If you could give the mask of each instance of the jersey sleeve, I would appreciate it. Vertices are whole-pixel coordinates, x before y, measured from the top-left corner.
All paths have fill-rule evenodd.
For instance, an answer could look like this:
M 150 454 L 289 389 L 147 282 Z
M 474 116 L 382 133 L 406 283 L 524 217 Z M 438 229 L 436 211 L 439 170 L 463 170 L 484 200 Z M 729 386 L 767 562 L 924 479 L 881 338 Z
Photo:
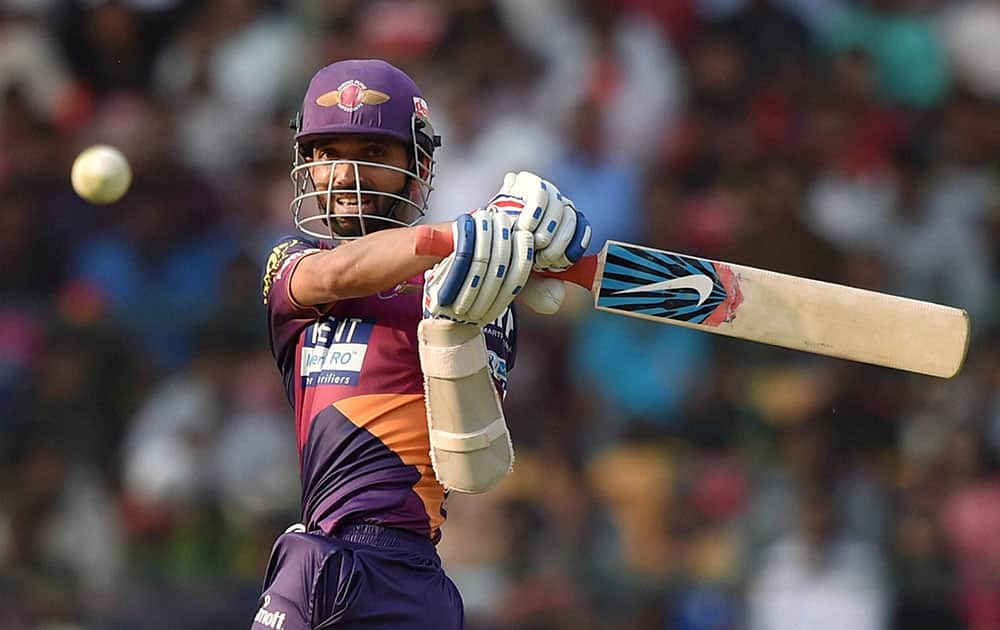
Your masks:
M 501 398 L 505 398 L 508 384 L 507 375 L 513 368 L 516 355 L 516 342 L 517 330 L 516 313 L 512 304 L 498 319 L 485 326 L 483 330 L 486 341 L 488 359 L 490 372 Z
M 268 323 L 268 333 L 272 352 L 283 374 L 294 359 L 294 350 L 299 334 L 304 326 L 323 313 L 318 307 L 298 304 L 291 295 L 289 280 L 297 264 L 306 256 L 323 250 L 317 242 L 292 236 L 285 236 L 274 245 L 268 257 L 262 279 L 262 298 L 265 306 Z

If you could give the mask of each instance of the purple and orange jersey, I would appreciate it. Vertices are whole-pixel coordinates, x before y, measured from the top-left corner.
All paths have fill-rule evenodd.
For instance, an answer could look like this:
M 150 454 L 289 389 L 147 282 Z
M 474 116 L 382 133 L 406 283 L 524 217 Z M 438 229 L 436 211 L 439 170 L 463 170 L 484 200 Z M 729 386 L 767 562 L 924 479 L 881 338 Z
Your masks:
M 431 463 L 422 374 L 419 363 L 416 329 L 421 318 L 422 276 L 410 280 L 390 292 L 336 302 L 325 310 L 298 304 L 290 294 L 289 279 L 300 259 L 329 246 L 310 239 L 290 236 L 279 240 L 268 257 L 263 279 L 263 296 L 267 311 L 270 345 L 295 413 L 302 488 L 302 521 L 309 531 L 321 530 L 329 534 L 341 523 L 360 522 L 410 530 L 438 541 L 445 516 L 445 491 L 435 477 Z M 506 389 L 506 372 L 514 363 L 516 334 L 514 309 L 510 309 L 484 329 L 491 372 L 502 394 Z

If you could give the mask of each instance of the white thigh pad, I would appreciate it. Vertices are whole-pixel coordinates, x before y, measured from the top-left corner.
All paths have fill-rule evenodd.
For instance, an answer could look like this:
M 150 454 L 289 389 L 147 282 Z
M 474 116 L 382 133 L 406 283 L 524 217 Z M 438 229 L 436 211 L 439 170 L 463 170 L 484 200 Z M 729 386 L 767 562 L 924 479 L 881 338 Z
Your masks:
M 465 325 L 443 319 L 423 319 L 418 327 L 418 344 L 423 374 L 432 463 L 437 478 L 447 489 L 465 493 L 481 493 L 496 485 L 513 467 L 513 449 L 499 397 L 489 372 L 484 334 L 479 327 Z

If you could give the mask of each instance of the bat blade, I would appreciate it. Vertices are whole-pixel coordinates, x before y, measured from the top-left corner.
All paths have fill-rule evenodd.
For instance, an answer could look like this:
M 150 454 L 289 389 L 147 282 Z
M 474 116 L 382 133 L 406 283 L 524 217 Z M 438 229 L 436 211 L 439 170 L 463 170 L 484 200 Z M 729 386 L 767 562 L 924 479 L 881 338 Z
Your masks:
M 965 360 L 969 339 L 969 317 L 962 309 L 749 267 L 608 240 L 598 256 L 586 256 L 566 272 L 540 274 L 579 284 L 593 293 L 595 309 L 604 311 L 802 351 L 945 378 L 955 376 Z M 453 248 L 451 231 L 420 226 L 415 240 L 414 254 L 447 257 Z
M 609 240 L 599 258 L 593 290 L 596 309 L 605 311 L 813 353 L 946 378 L 956 375 L 964 361 L 969 337 L 969 321 L 965 310 L 764 270 L 647 248 Z

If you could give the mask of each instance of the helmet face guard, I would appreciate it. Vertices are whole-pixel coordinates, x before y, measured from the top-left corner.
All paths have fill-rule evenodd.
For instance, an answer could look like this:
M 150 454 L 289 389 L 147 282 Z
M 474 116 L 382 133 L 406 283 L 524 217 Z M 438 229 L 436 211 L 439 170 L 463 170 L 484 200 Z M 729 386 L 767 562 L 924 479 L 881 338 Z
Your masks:
M 412 80 L 403 72 L 385 62 L 376 60 L 349 60 L 335 63 L 320 70 L 312 79 L 304 101 L 302 111 L 291 123 L 296 132 L 292 170 L 293 198 L 290 207 L 296 229 L 315 238 L 338 240 L 352 240 L 382 229 L 411 226 L 420 222 L 427 212 L 434 174 L 434 149 L 441 144 L 430 125 L 428 107 Z M 314 160 L 312 146 L 317 139 L 340 136 L 374 136 L 399 140 L 408 146 L 409 166 L 405 168 L 380 163 L 354 160 Z M 362 179 L 362 170 L 381 169 L 404 175 L 404 186 L 394 191 L 367 189 Z M 354 187 L 334 188 L 334 167 L 347 164 L 353 171 Z M 354 195 L 357 213 L 336 213 L 337 202 L 346 196 Z M 328 181 L 314 181 L 313 168 L 319 166 L 329 166 Z M 346 218 L 350 226 L 338 230 Z M 363 205 L 365 200 L 372 201 L 368 209 Z
M 311 145 L 302 146 L 296 142 L 291 175 L 295 195 L 290 206 L 296 229 L 315 238 L 338 240 L 352 240 L 382 229 L 394 227 L 410 227 L 420 222 L 426 214 L 433 185 L 435 159 L 418 139 L 416 126 L 421 122 L 414 116 L 412 124 L 413 136 L 408 169 L 380 163 L 355 160 L 312 160 Z M 405 183 L 400 190 L 386 191 L 363 188 L 361 168 L 382 169 L 405 175 Z M 353 187 L 334 188 L 334 168 L 345 164 L 353 169 Z M 356 196 L 357 215 L 334 213 L 336 199 L 351 194 Z M 354 234 L 337 233 L 334 219 L 342 219 L 356 217 Z M 314 181 L 311 169 L 317 166 L 329 166 L 328 181 Z M 366 213 L 362 202 L 365 197 L 372 200 L 372 213 Z

